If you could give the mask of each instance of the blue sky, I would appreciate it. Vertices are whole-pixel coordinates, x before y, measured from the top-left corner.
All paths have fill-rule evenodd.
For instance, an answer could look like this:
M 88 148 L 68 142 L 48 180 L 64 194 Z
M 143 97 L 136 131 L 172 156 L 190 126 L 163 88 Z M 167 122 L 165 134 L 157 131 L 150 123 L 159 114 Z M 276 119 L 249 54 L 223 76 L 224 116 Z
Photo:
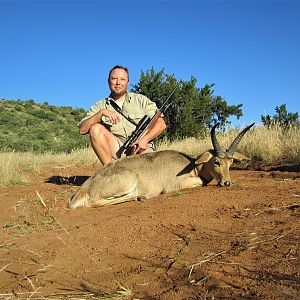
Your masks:
M 192 75 L 198 79 L 197 86 L 200 88 L 207 84 L 215 83 L 214 94 L 223 96 L 229 105 L 243 104 L 243 117 L 239 120 L 231 118 L 233 125 L 242 125 L 260 121 L 262 114 L 275 114 L 275 107 L 286 103 L 288 112 L 299 112 L 300 64 L 300 2 L 295 0 L 285 1 L 191 1 L 187 0 L 177 1 L 125 1 L 84 1 L 60 0 L 10 1 L 0 0 L 0 99 L 32 99 L 38 102 L 46 101 L 53 105 L 79 107 L 87 109 L 98 100 L 108 95 L 107 74 L 111 67 L 117 64 L 128 66 L 130 73 L 130 84 L 138 83 L 141 72 L 153 68 L 158 71 L 163 68 L 167 74 L 174 74 L 177 79 L 190 80 Z

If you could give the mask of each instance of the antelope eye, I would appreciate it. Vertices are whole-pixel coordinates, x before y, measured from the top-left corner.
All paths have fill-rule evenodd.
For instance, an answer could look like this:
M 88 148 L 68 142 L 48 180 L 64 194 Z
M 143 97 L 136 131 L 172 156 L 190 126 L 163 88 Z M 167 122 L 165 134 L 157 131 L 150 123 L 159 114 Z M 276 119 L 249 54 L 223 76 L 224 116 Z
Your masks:
M 220 163 L 216 158 L 214 162 L 215 166 L 220 166 Z

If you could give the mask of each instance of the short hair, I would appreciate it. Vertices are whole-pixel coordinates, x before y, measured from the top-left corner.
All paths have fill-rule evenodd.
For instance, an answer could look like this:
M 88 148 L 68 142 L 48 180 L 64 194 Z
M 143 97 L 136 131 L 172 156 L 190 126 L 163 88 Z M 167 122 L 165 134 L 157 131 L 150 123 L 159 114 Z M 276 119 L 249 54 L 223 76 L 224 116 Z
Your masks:
M 129 72 L 127 68 L 123 66 L 119 65 L 117 65 L 113 67 L 109 72 L 109 74 L 108 79 L 109 79 L 111 74 L 113 70 L 118 69 L 122 69 L 126 72 L 128 77 L 128 82 L 129 80 Z

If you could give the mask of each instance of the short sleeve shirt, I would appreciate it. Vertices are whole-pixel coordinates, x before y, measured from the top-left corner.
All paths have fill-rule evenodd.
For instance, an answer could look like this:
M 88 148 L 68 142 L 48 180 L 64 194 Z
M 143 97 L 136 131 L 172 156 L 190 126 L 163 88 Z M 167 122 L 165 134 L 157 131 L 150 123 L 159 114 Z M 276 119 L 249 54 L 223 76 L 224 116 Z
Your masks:
M 129 135 L 134 131 L 136 127 L 134 124 L 138 124 L 141 119 L 146 115 L 152 118 L 157 110 L 156 104 L 145 96 L 140 94 L 132 93 L 127 93 L 125 100 L 122 107 L 122 114 L 127 117 L 123 117 L 121 114 L 121 121 L 116 124 L 112 124 L 108 118 L 104 116 L 98 121 L 103 125 L 118 138 L 123 142 L 125 142 Z M 79 125 L 85 120 L 92 116 L 98 112 L 102 109 L 107 109 L 112 111 L 116 111 L 110 102 L 115 100 L 109 97 L 96 102 L 87 113 L 87 115 L 80 121 Z M 127 118 L 131 120 L 133 123 L 126 119 Z

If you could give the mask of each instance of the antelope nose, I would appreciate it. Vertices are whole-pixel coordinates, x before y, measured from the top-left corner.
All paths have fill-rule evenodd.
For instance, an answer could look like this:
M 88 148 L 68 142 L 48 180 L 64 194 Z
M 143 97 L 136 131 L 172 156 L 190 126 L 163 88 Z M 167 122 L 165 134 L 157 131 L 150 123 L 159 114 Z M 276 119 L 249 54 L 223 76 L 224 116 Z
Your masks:
M 224 184 L 224 186 L 230 186 L 231 182 L 230 184 L 230 181 L 225 181 Z

